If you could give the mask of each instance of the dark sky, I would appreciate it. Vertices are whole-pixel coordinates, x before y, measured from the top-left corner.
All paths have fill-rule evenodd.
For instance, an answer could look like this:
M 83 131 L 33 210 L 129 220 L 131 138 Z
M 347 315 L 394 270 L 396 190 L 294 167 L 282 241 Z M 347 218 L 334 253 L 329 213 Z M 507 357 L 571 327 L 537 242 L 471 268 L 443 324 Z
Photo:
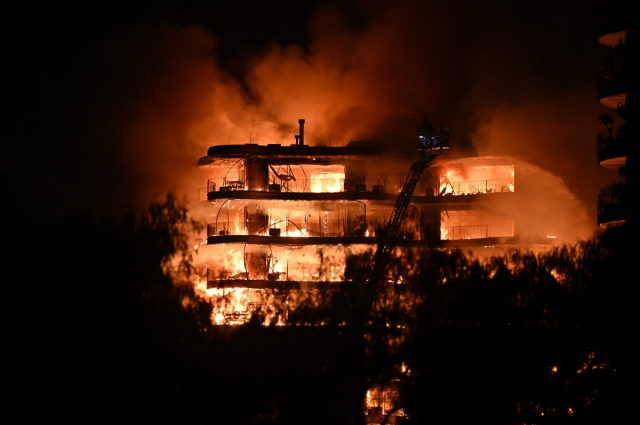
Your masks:
M 596 116 L 603 111 L 595 97 L 595 75 L 607 51 L 597 43 L 598 26 L 610 19 L 630 12 L 632 2 L 536 1 L 317 1 L 22 2 L 3 7 L 3 153 L 0 168 L 10 194 L 23 209 L 62 213 L 92 207 L 99 212 L 118 213 L 125 205 L 141 206 L 171 190 L 192 196 L 207 180 L 193 165 L 210 144 L 248 142 L 249 134 L 260 143 L 277 142 L 293 137 L 297 118 L 307 118 L 310 142 L 342 144 L 358 136 L 381 137 L 407 148 L 424 115 L 452 126 L 457 155 L 513 154 L 560 177 L 574 192 L 591 220 L 595 222 L 595 197 L 600 186 L 617 179 L 616 174 L 596 166 L 595 135 L 601 129 Z

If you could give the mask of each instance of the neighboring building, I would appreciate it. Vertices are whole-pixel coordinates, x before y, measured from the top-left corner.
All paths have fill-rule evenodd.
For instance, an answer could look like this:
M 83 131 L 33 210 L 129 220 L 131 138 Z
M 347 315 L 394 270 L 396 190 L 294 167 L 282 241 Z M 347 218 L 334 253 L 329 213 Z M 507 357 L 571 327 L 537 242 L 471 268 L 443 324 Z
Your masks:
M 638 77 L 638 61 L 636 32 L 631 31 L 630 25 L 620 20 L 603 25 L 600 31 L 599 43 L 609 47 L 612 55 L 604 59 L 604 67 L 597 73 L 597 96 L 601 104 L 616 111 L 617 115 L 625 121 L 622 126 L 614 126 L 614 119 L 608 115 L 601 115 L 601 120 L 607 129 L 599 133 L 597 139 L 597 162 L 604 167 L 616 170 L 626 177 L 626 181 L 604 187 L 598 197 L 598 225 L 604 228 L 612 224 L 624 222 L 629 218 L 632 211 L 631 200 L 637 197 L 629 192 L 632 187 L 638 187 L 634 174 L 637 167 L 630 158 L 637 156 L 638 120 L 637 93 L 639 84 Z
M 217 175 L 208 180 L 206 199 L 216 204 L 207 229 L 207 244 L 211 250 L 207 266 L 207 288 L 244 288 L 234 292 L 235 301 L 219 307 L 218 323 L 241 323 L 248 320 L 253 311 L 268 304 L 263 289 L 314 289 L 331 288 L 344 282 L 346 259 L 350 254 L 376 248 L 378 232 L 385 227 L 411 165 L 411 160 L 394 157 L 378 142 L 367 140 L 352 142 L 343 147 L 309 146 L 304 143 L 304 120 L 300 120 L 300 132 L 295 144 L 284 146 L 279 144 L 259 145 L 253 144 L 212 146 L 199 163 Z M 407 246 L 435 248 L 462 247 L 483 247 L 518 243 L 515 219 L 507 213 L 498 213 L 496 208 L 486 208 L 486 202 L 506 205 L 515 202 L 515 162 L 498 158 L 479 158 L 451 161 L 444 159 L 426 171 L 415 192 L 403 223 L 401 243 Z

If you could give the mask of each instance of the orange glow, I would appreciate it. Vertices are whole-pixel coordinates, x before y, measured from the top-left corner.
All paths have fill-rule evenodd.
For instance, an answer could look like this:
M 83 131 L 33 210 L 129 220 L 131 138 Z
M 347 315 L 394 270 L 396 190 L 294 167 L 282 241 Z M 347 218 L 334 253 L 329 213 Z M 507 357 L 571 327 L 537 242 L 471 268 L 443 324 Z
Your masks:
M 515 224 L 514 220 L 493 213 L 482 211 L 450 211 L 441 213 L 441 240 L 479 239 L 497 237 L 512 237 L 515 233 Z
M 342 192 L 344 188 L 345 173 L 319 172 L 317 173 L 312 173 L 310 181 L 311 185 L 311 192 L 318 193 L 331 193 Z
M 275 295 L 287 297 L 285 311 L 296 307 L 294 292 L 278 292 L 268 288 L 264 289 L 248 288 L 242 287 L 242 281 L 283 281 L 306 282 L 340 282 L 345 280 L 346 254 L 345 249 L 342 245 L 332 246 L 304 246 L 295 248 L 278 246 L 256 245 L 225 246 L 221 244 L 200 247 L 199 251 L 206 259 L 207 277 L 196 280 L 194 286 L 197 295 L 211 303 L 213 307 L 211 318 L 212 323 L 218 325 L 232 325 L 246 323 L 256 311 L 264 318 L 264 324 L 274 323 L 284 326 L 285 318 L 279 315 L 277 305 Z M 218 280 L 221 285 L 228 280 L 238 280 L 238 287 L 215 287 Z M 349 246 L 348 252 L 356 254 L 368 248 L 362 245 Z
M 365 415 L 373 417 L 379 417 L 380 420 L 392 410 L 398 399 L 398 391 L 393 381 L 391 383 L 381 387 L 377 386 L 373 387 L 367 391 L 365 399 Z M 403 410 L 399 409 L 392 414 L 392 416 L 405 416 Z
M 504 192 L 514 192 L 514 166 L 510 165 L 474 166 L 473 167 L 449 164 L 440 176 L 440 181 L 439 194 L 446 195 L 463 195 L 482 194 Z

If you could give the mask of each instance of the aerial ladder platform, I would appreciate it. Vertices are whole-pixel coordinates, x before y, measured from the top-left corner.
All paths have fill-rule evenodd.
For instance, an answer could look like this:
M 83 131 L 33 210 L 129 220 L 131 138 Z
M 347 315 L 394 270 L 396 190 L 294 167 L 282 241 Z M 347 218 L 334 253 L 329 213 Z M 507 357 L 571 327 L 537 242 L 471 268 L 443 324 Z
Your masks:
M 429 119 L 425 118 L 422 126 L 418 131 L 418 148 L 420 152 L 420 158 L 413 163 L 404 183 L 386 227 L 380 238 L 373 261 L 370 282 L 378 283 L 384 276 L 385 269 L 393 249 L 397 244 L 401 226 L 412 197 L 414 191 L 424 172 L 428 168 L 430 163 L 445 150 L 449 149 L 450 128 L 443 126 L 434 128 Z

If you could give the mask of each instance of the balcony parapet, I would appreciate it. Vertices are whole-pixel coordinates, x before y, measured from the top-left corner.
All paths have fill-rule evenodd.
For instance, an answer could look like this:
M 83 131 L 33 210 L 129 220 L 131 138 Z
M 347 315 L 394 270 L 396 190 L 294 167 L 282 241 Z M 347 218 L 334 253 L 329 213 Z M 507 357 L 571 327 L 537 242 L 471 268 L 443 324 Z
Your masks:
M 274 236 L 252 235 L 225 235 L 221 236 L 211 236 L 207 238 L 207 244 L 211 245 L 215 244 L 238 243 L 243 243 L 261 245 L 271 244 L 296 246 L 309 245 L 331 245 L 376 244 L 378 240 L 376 237 L 356 236 L 321 236 L 317 237 L 291 236 Z
M 208 267 L 207 272 L 207 288 L 224 288 L 235 287 L 261 289 L 269 288 L 286 289 L 336 289 L 350 283 L 341 275 L 332 275 L 325 270 L 317 267 L 291 267 L 281 271 L 272 271 L 265 260 L 264 267 L 251 267 L 247 270 L 235 271 L 225 267 Z
M 207 224 L 207 237 L 234 236 L 257 236 L 280 237 L 312 238 L 323 237 L 332 237 L 365 236 L 366 232 L 360 228 L 356 228 L 347 230 L 347 226 L 346 222 L 309 222 L 305 225 L 302 221 L 297 223 L 290 220 L 288 226 L 281 222 L 277 222 L 267 226 L 264 222 L 248 221 L 242 223 L 242 229 L 239 224 L 236 230 L 230 229 L 237 226 L 233 223 L 226 223 L 221 221 L 217 223 L 211 223 Z M 247 229 L 253 229 L 249 235 Z
M 266 183 L 260 187 L 255 187 L 255 184 L 250 190 L 244 180 L 233 180 L 225 178 L 210 178 L 207 183 L 207 193 L 249 191 L 279 193 L 312 193 L 319 194 L 352 192 L 382 194 L 386 193 L 386 180 L 375 178 L 367 179 L 360 183 L 356 184 L 352 184 L 345 188 L 345 178 L 321 179 L 301 179 L 285 181 L 280 183 Z
M 321 202 L 364 201 L 368 204 L 393 206 L 397 198 L 397 194 L 386 193 L 364 192 L 349 191 L 333 193 L 306 193 L 284 192 L 252 191 L 243 190 L 239 191 L 215 192 L 205 193 L 206 199 L 211 202 L 223 199 L 267 201 L 271 202 L 280 201 L 316 201 Z M 430 206 L 441 208 L 453 209 L 463 205 L 467 206 L 480 196 L 507 197 L 515 195 L 513 190 L 501 189 L 501 191 L 481 191 L 471 194 L 467 194 L 460 191 L 455 194 L 451 193 L 435 196 L 436 189 L 427 189 L 424 195 L 413 194 L 411 204 Z M 203 196 L 201 191 L 199 196 Z
M 462 196 L 473 195 L 514 192 L 514 178 L 502 178 L 500 179 L 492 179 L 473 181 L 449 182 L 443 184 L 442 183 L 440 189 L 432 188 L 427 189 L 430 195 L 441 196 Z
M 629 153 L 631 147 L 625 132 L 624 126 L 623 126 L 601 131 L 597 136 L 597 156 L 598 162 L 601 166 L 612 169 L 617 169 L 624 165 Z
M 609 47 L 613 47 L 625 40 L 629 27 L 628 23 L 621 19 L 617 19 L 608 22 L 602 25 L 598 30 L 598 41 L 602 44 Z
M 445 226 L 441 227 L 441 240 L 450 240 L 481 239 L 505 237 L 513 237 L 515 233 L 515 223 L 511 222 L 506 223 L 500 223 L 460 226 Z
M 363 237 L 354 236 L 344 237 L 299 237 L 265 236 L 232 235 L 228 236 L 214 236 L 207 238 L 207 244 L 211 245 L 222 244 L 243 244 L 293 246 L 324 245 L 375 245 L 379 242 L 379 238 L 375 236 Z M 396 241 L 398 246 L 422 248 L 451 248 L 482 247 L 498 245 L 512 245 L 518 243 L 519 239 L 516 235 L 494 236 L 490 233 L 487 237 L 450 239 L 438 240 L 431 238 L 427 239 L 401 238 Z M 522 243 L 529 244 L 533 243 L 544 245 L 550 243 L 546 238 L 538 241 L 523 241 Z
M 596 85 L 598 99 L 602 105 L 611 108 L 616 108 L 625 105 L 626 98 L 630 92 L 637 89 L 638 84 L 631 75 L 626 72 L 617 72 L 610 67 L 606 67 L 597 72 L 596 78 L 597 87 Z

